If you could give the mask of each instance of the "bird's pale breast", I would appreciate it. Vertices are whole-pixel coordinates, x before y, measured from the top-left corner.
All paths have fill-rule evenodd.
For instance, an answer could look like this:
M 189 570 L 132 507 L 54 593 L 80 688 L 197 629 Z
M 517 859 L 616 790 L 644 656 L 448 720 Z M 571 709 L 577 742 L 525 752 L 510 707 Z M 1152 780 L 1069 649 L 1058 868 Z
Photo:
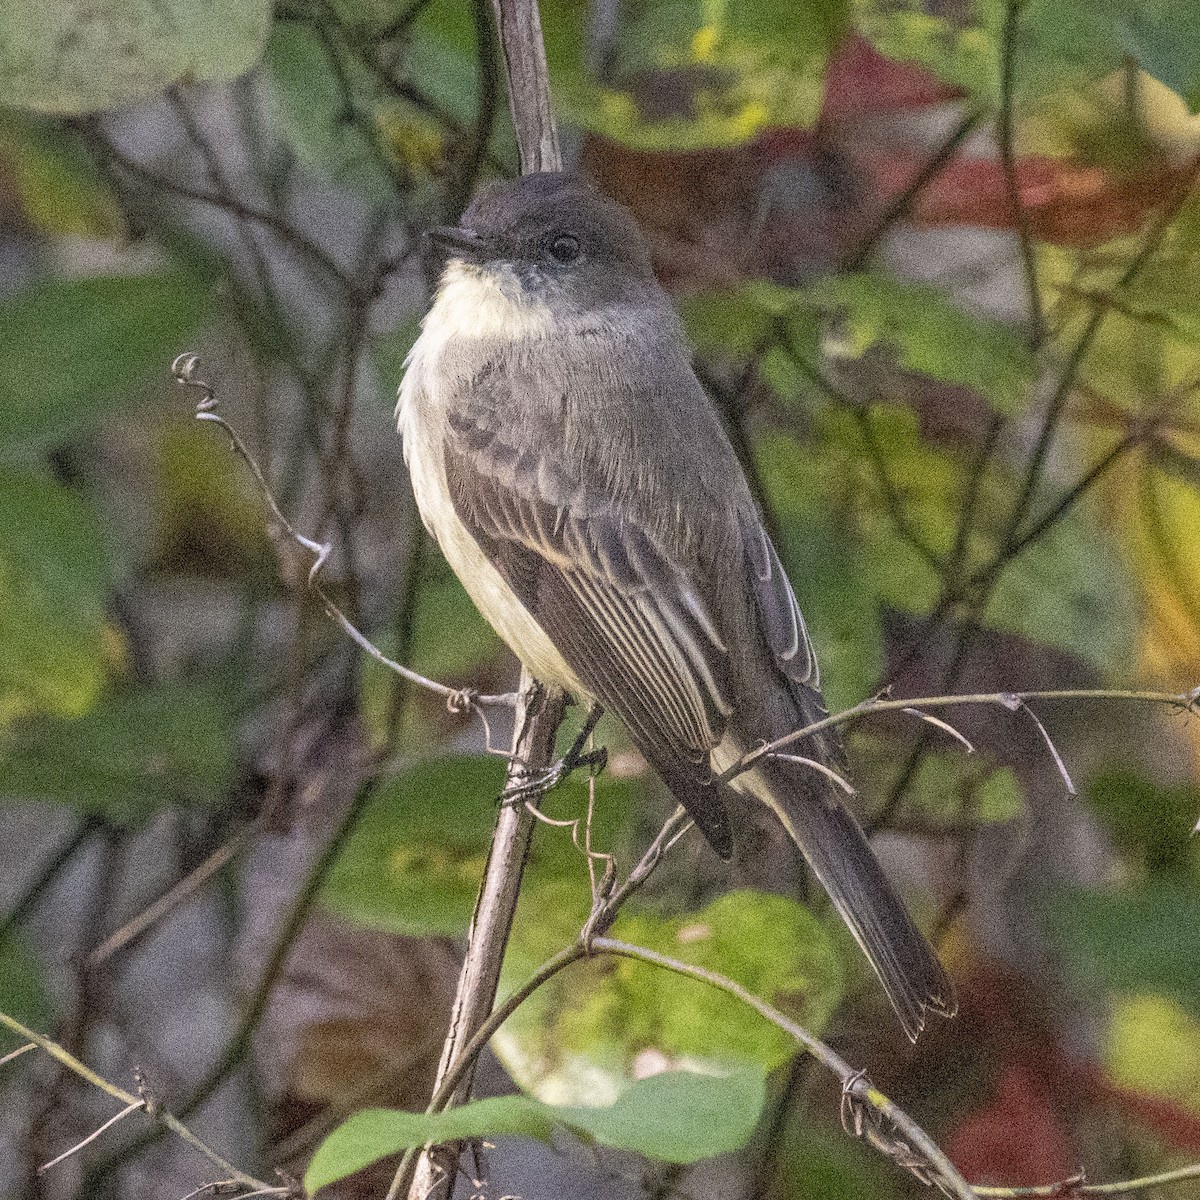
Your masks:
M 423 522 L 480 612 L 539 681 L 564 687 L 582 700 L 590 696 L 541 628 L 482 551 L 456 513 L 447 484 L 442 443 L 447 425 L 446 399 L 438 385 L 438 360 L 456 338 L 476 338 L 503 331 L 530 329 L 545 317 L 534 308 L 511 301 L 500 279 L 471 269 L 457 270 L 451 267 L 407 361 L 396 413 L 413 490 Z

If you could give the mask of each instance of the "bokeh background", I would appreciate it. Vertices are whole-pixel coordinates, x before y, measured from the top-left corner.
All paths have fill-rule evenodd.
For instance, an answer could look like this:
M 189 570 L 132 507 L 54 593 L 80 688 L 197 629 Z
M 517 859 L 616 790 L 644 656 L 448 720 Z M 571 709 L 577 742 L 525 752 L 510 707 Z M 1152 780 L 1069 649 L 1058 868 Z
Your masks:
M 224 433 L 193 418 L 204 391 L 171 382 L 173 358 L 188 350 L 295 528 L 332 548 L 322 578 L 334 599 L 386 653 L 453 687 L 508 691 L 517 666 L 469 604 L 417 520 L 390 412 L 432 281 L 422 230 L 456 217 L 479 180 L 516 172 L 515 152 L 486 0 L 55 2 L 0 10 L 0 1005 L 127 1089 L 140 1068 L 152 1094 L 245 1170 L 300 1174 L 320 1140 L 357 1108 L 425 1106 L 504 771 L 480 723 L 374 664 L 329 620 L 305 583 L 312 556 L 282 533 Z M 898 696 L 1040 688 L 1184 692 L 1200 684 L 1200 118 L 1200 7 L 1191 2 L 836 0 L 549 0 L 541 14 L 568 160 L 636 212 L 697 349 L 697 367 L 740 452 L 810 623 L 831 707 L 844 708 L 890 685 Z M 1028 714 L 994 706 L 941 709 L 977 751 L 908 716 L 855 722 L 848 735 L 857 806 L 880 854 L 959 983 L 962 1014 L 908 1046 L 849 940 L 769 830 L 750 838 L 732 872 L 693 835 L 679 843 L 617 930 L 734 976 L 819 1032 L 931 1130 L 972 1181 L 1011 1185 L 1132 1177 L 1200 1157 L 1200 893 L 1194 844 L 1200 723 L 1171 705 L 1095 699 L 1032 702 L 1054 749 Z M 663 1068 L 738 1064 L 766 1078 L 720 1132 L 742 1147 L 685 1167 L 572 1139 L 505 1139 L 481 1152 L 471 1196 L 899 1198 L 925 1189 L 841 1129 L 836 1088 L 745 1010 L 643 967 L 590 964 L 558 977 L 497 1038 L 480 1089 L 599 1104 Z M 112 1101 L 39 1054 L 0 1067 L 0 1197 L 174 1200 L 215 1179 L 195 1152 L 133 1116 L 43 1176 L 36 1169 L 116 1112 Z M 510 987 L 576 933 L 590 906 L 587 868 L 566 827 L 539 829 L 505 979 Z M 616 725 L 603 724 L 610 765 L 595 783 L 593 843 L 629 868 L 671 807 Z M 589 785 L 578 778 L 550 798 L 556 818 L 583 814 Z M 335 1184 L 328 1195 L 383 1197 L 387 1171 Z

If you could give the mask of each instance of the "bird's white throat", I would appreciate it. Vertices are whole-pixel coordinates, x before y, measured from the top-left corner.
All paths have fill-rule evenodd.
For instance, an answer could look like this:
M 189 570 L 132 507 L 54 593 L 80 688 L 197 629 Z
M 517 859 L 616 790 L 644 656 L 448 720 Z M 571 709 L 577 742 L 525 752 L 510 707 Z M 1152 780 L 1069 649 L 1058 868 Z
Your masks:
M 447 264 L 434 302 L 423 324 L 424 336 L 432 335 L 441 343 L 456 337 L 473 338 L 500 336 L 516 338 L 541 335 L 547 332 L 552 322 L 550 305 L 526 291 L 511 264 L 491 263 L 481 266 L 454 259 Z

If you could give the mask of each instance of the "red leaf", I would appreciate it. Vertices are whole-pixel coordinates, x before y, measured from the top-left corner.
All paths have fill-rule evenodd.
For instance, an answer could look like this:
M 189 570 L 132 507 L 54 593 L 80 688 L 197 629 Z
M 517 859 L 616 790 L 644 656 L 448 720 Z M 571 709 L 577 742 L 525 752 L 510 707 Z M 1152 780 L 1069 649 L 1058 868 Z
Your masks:
M 861 36 L 853 35 L 844 42 L 829 62 L 826 74 L 826 87 L 820 120 L 822 124 L 838 124 L 855 117 L 915 109 L 943 103 L 963 95 L 962 91 L 948 86 L 920 67 L 886 58 Z
M 1031 1186 L 1064 1179 L 1076 1172 L 1079 1163 L 1072 1142 L 1063 1128 L 1046 1087 L 1028 1067 L 1016 1062 L 1005 1065 L 999 1076 L 991 1103 L 964 1118 L 945 1145 L 948 1156 L 968 1178 L 977 1183 L 1011 1186 Z

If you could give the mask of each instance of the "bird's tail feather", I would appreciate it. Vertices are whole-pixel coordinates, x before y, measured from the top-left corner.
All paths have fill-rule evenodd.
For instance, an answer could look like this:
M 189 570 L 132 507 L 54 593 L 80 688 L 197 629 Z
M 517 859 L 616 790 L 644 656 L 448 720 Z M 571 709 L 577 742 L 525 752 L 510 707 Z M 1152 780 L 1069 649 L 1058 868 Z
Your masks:
M 836 796 L 831 783 L 803 764 L 771 760 L 751 771 L 743 786 L 775 810 L 872 965 L 909 1039 L 915 1041 L 925 1025 L 929 1012 L 952 1017 L 958 1008 L 953 986 L 927 940 L 916 927 L 871 850 L 862 829 Z

